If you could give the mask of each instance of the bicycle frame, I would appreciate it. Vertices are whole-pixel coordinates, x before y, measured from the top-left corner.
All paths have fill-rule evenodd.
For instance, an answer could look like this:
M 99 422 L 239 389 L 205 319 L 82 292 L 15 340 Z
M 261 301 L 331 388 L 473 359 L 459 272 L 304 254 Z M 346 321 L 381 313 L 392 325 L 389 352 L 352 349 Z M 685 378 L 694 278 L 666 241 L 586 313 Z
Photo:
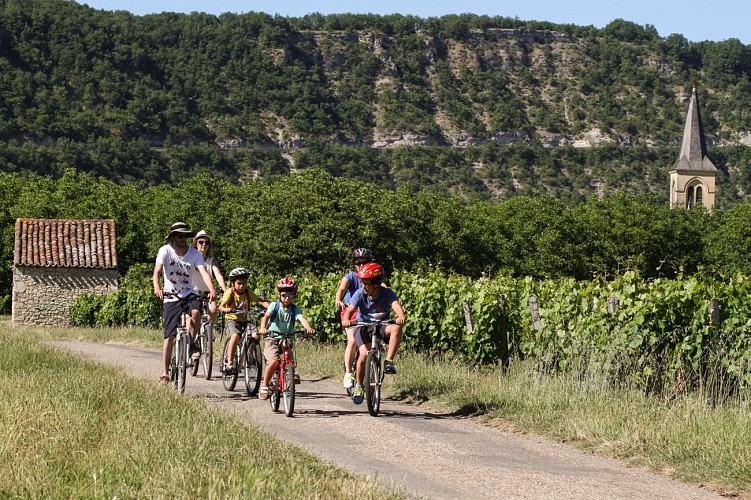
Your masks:
M 232 337 L 230 331 L 224 345 L 221 371 L 225 390 L 230 391 L 234 390 L 241 369 L 243 369 L 246 386 L 246 391 L 250 396 L 255 395 L 259 387 L 262 374 L 262 359 L 260 347 L 256 350 L 254 344 L 258 344 L 252 337 L 253 330 L 258 327 L 252 322 L 264 313 L 260 310 L 253 310 L 249 311 L 232 311 L 239 316 L 237 321 L 246 323 L 242 333 L 235 346 L 235 350 L 232 369 L 225 372 L 224 365 L 224 360 L 228 358 L 229 343 Z M 252 348 L 253 359 L 250 358 Z
M 193 361 L 191 376 L 196 376 L 198 372 L 199 364 L 203 365 L 204 374 L 206 379 L 209 380 L 213 369 L 213 342 L 212 338 L 214 330 L 208 312 L 208 292 L 203 292 L 201 299 L 203 312 L 200 321 L 196 337 L 196 343 L 200 351 L 202 363 Z
M 292 334 L 281 334 L 280 345 L 282 353 L 279 357 L 279 361 L 269 386 L 269 400 L 273 411 L 278 411 L 280 404 L 280 399 L 284 398 L 285 412 L 286 416 L 291 417 L 294 411 L 295 395 L 295 375 L 294 344 L 293 337 L 296 333 L 305 334 L 305 331 L 297 331 Z
M 170 363 L 170 377 L 173 382 L 176 389 L 183 393 L 185 389 L 186 373 L 188 367 L 192 366 L 192 360 L 190 356 L 190 334 L 188 326 L 190 319 L 189 302 L 199 296 L 194 294 L 190 294 L 182 298 L 172 293 L 167 293 L 164 297 L 178 297 L 178 301 L 181 308 L 180 318 L 176 332 L 173 348 L 173 354 Z
M 381 389 L 385 375 L 384 364 L 385 360 L 384 351 L 384 331 L 387 325 L 394 324 L 394 320 L 388 320 L 384 321 L 364 322 L 357 322 L 356 326 L 361 327 L 372 328 L 371 343 L 367 355 L 365 363 L 365 372 L 363 376 L 363 387 L 368 410 L 371 416 L 378 416 L 380 410 L 381 394 Z M 359 350 L 355 357 L 359 357 Z

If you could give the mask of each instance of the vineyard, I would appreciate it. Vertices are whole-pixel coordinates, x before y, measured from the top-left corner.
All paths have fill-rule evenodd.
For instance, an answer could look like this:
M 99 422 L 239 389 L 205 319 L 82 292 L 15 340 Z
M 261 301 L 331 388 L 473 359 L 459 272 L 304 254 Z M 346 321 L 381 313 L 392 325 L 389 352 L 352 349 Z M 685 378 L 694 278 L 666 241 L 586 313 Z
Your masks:
M 751 290 L 751 281 L 741 274 L 723 282 L 701 274 L 675 279 L 645 279 L 630 271 L 611 281 L 598 280 L 578 281 L 573 279 L 535 280 L 530 278 L 484 277 L 477 279 L 430 270 L 419 273 L 396 271 L 390 276 L 389 285 L 396 291 L 408 315 L 403 346 L 413 351 L 454 359 L 479 367 L 499 363 L 504 346 L 501 338 L 507 335 L 511 366 L 520 359 L 530 360 L 542 374 L 566 373 L 588 385 L 635 389 L 670 399 L 699 389 L 716 405 L 730 398 L 748 397 L 751 382 L 751 304 L 747 299 Z M 122 282 L 119 291 L 107 297 L 82 295 L 71 311 L 71 322 L 78 325 L 109 326 L 130 324 L 159 327 L 162 308 L 151 292 L 151 266 L 133 266 Z M 344 337 L 332 302 L 342 276 L 333 273 L 322 276 L 298 276 L 301 286 L 297 303 L 326 342 L 342 342 Z M 256 280 L 256 291 L 273 298 L 273 276 Z M 463 302 L 468 304 L 473 328 L 468 328 Z

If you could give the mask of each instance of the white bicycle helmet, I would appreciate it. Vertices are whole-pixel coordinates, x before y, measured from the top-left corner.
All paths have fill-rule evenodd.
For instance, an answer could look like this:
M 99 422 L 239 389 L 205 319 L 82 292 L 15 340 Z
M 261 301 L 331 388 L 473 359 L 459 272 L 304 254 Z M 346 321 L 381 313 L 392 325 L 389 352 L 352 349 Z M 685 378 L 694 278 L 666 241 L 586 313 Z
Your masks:
M 250 271 L 245 268 L 239 267 L 232 270 L 229 274 L 229 279 L 231 283 L 238 279 L 248 279 L 250 275 Z

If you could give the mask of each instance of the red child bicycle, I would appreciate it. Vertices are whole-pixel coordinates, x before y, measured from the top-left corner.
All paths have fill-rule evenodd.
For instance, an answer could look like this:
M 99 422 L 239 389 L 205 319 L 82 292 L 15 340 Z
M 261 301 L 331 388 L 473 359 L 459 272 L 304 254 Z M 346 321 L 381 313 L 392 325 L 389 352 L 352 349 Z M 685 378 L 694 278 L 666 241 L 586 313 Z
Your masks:
M 295 366 L 293 349 L 294 345 L 294 336 L 299 334 L 302 338 L 306 338 L 307 334 L 305 330 L 298 330 L 291 334 L 280 334 L 279 344 L 282 351 L 278 365 L 269 384 L 269 400 L 271 405 L 272 411 L 277 412 L 280 407 L 281 400 L 284 401 L 285 416 L 290 417 L 293 415 L 295 402 Z

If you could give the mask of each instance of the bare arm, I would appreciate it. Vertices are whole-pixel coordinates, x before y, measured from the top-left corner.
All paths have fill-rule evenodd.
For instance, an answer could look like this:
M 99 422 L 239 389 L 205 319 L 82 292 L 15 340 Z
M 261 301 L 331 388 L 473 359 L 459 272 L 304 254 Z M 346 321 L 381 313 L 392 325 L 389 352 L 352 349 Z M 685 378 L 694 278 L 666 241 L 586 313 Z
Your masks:
M 406 320 L 404 311 L 399 301 L 395 300 L 392 304 L 392 308 L 397 315 L 396 324 L 400 325 L 404 324 Z
M 335 304 L 338 310 L 344 309 L 345 306 L 342 301 L 343 296 L 349 286 L 349 281 L 345 276 L 340 283 L 340 285 L 336 293 L 335 300 Z
M 161 300 L 165 299 L 164 298 L 164 293 L 160 285 L 160 276 L 163 267 L 161 263 L 156 263 L 154 267 L 152 278 L 153 290 L 154 295 Z
M 198 265 L 198 269 L 204 281 L 209 290 L 209 301 L 216 299 L 216 292 L 212 281 L 210 276 L 208 272 L 204 266 Z
M 265 335 L 267 332 L 266 328 L 270 314 L 269 312 L 265 313 L 261 320 L 260 326 L 259 327 L 258 334 Z M 257 338 L 257 334 L 255 333 L 253 334 L 254 338 Z
M 308 335 L 312 335 L 316 332 L 315 331 L 307 320 L 307 319 L 302 316 L 301 315 L 298 319 L 305 329 Z
M 219 302 L 218 308 L 221 312 L 225 312 L 226 313 L 231 312 L 231 308 L 229 306 L 232 296 L 231 292 L 229 295 L 227 295 L 223 296 L 220 303 Z
M 352 322 L 350 320 L 351 317 L 356 308 L 354 305 L 350 304 L 351 305 L 348 305 L 342 321 L 342 326 L 346 328 L 350 326 Z
M 220 269 L 217 263 L 215 258 L 212 264 L 212 268 L 214 273 L 214 275 L 222 291 L 226 290 L 227 289 L 226 284 Z

